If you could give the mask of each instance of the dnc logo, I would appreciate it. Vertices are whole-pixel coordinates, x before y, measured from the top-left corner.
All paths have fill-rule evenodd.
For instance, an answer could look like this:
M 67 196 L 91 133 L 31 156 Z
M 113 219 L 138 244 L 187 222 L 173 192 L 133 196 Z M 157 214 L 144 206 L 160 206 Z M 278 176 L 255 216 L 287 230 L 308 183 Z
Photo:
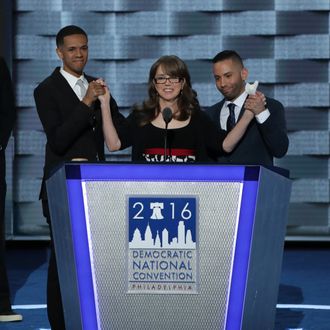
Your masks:
M 197 201 L 195 197 L 128 197 L 128 291 L 136 293 L 192 293 L 196 292 L 197 265 L 196 250 L 197 237 L 196 216 Z
M 169 198 L 139 198 L 131 197 L 129 200 L 129 248 L 196 248 L 196 198 L 185 198 L 181 197 Z

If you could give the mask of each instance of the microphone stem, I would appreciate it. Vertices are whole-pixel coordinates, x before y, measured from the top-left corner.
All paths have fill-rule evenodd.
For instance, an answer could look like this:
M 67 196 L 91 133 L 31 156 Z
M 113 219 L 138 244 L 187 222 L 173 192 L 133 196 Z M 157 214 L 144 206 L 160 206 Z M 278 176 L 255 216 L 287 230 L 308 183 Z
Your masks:
M 165 129 L 164 144 L 164 162 L 166 162 L 167 154 L 167 134 L 168 128 L 168 124 L 166 121 L 165 125 Z
M 162 112 L 162 116 L 165 123 L 164 142 L 164 148 L 165 146 L 164 155 L 164 162 L 166 162 L 167 158 L 167 142 L 168 128 L 168 124 L 172 119 L 172 111 L 171 109 L 167 107 L 168 108 L 164 108 Z M 171 161 L 171 157 L 170 156 L 169 161 Z

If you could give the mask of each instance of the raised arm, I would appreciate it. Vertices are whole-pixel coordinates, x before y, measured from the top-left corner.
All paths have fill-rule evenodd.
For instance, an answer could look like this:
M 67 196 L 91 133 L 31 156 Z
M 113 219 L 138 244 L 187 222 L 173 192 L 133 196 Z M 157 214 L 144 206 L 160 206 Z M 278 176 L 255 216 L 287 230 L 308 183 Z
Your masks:
M 247 129 L 248 126 L 254 117 L 254 115 L 251 111 L 247 110 L 245 110 L 242 116 L 231 131 L 229 132 L 225 138 L 222 143 L 222 148 L 225 152 L 229 153 L 233 151 L 233 150 L 239 142 L 245 133 Z
M 121 142 L 119 138 L 118 134 L 113 122 L 111 112 L 110 105 L 110 101 L 111 95 L 109 89 L 104 82 L 104 81 L 100 79 L 96 81 L 104 86 L 106 92 L 102 95 L 98 96 L 101 106 L 102 121 L 102 125 L 105 142 L 109 151 L 115 151 L 119 150 L 121 146 Z

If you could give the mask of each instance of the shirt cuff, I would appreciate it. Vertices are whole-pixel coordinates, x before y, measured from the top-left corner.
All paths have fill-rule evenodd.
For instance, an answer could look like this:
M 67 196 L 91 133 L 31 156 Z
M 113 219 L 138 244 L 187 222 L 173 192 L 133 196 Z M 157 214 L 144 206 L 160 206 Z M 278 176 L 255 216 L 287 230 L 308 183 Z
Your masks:
M 268 109 L 266 109 L 254 117 L 256 118 L 256 119 L 259 124 L 263 124 L 268 118 L 270 115 L 270 113 Z

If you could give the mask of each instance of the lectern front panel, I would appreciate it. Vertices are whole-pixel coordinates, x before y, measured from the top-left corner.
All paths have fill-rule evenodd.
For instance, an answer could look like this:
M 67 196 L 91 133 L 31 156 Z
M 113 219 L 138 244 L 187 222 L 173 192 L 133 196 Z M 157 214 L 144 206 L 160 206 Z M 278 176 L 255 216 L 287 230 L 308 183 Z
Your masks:
M 248 271 L 248 259 L 251 245 L 253 222 L 257 192 L 258 168 L 247 171 L 245 167 L 221 167 L 202 165 L 134 165 L 128 164 L 90 165 L 86 164 L 77 169 L 66 168 L 66 184 L 71 226 L 72 243 L 83 329 L 181 329 L 240 329 L 243 315 L 244 298 Z
M 122 329 L 123 322 L 131 320 L 125 329 L 149 329 L 176 328 L 192 329 L 196 328 L 215 329 L 224 328 L 228 296 L 228 287 L 231 280 L 231 271 L 236 235 L 242 188 L 242 183 L 228 182 L 170 182 L 166 184 L 158 182 L 109 182 L 96 181 L 83 183 L 90 253 L 93 264 L 93 279 L 96 302 L 101 328 L 108 329 L 102 325 L 112 325 L 110 329 Z M 128 197 L 138 195 L 151 199 L 168 198 L 173 201 L 177 198 L 197 198 L 198 226 L 195 237 L 196 249 L 190 249 L 184 246 L 167 246 L 161 241 L 159 246 L 151 245 L 144 247 L 130 249 L 128 231 Z M 145 211 L 147 203 L 137 206 L 138 217 L 149 215 L 147 220 L 151 229 L 151 237 L 154 242 L 160 234 L 152 231 L 153 225 L 166 219 L 151 219 L 152 214 L 151 209 Z M 141 232 L 143 242 L 147 233 Z M 184 255 L 193 252 L 189 259 Z M 195 294 L 188 298 L 186 294 Z M 190 219 L 181 221 L 189 223 Z

